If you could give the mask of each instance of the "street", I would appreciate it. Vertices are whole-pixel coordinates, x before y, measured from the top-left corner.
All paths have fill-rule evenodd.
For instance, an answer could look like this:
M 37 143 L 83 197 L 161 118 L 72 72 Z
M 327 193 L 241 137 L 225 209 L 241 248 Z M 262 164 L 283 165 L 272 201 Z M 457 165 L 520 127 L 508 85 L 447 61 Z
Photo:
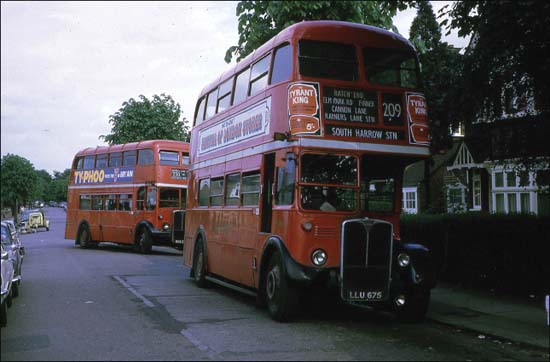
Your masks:
M 253 298 L 216 286 L 205 289 L 199 289 L 189 277 L 189 269 L 183 266 L 181 252 L 167 247 L 154 247 L 151 255 L 136 254 L 128 247 L 104 243 L 95 249 L 83 249 L 64 239 L 65 213 L 62 208 L 45 208 L 46 214 L 51 223 L 51 231 L 20 235 L 26 250 L 20 294 L 8 311 L 8 324 L 1 332 L 1 360 L 228 360 L 544 360 L 541 351 L 489 338 L 479 339 L 478 335 L 430 320 L 417 324 L 401 324 L 391 315 L 320 300 L 302 309 L 299 317 L 289 323 L 278 323 L 271 320 L 265 310 L 257 308 Z

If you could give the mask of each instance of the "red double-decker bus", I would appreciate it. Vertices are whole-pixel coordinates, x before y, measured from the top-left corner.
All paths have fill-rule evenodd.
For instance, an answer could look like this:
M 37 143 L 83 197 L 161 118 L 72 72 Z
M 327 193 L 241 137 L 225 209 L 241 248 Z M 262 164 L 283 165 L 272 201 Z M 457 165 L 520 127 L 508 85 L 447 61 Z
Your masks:
M 282 31 L 204 89 L 197 102 L 191 141 L 191 163 L 185 233 L 184 264 L 192 267 L 191 275 L 199 286 L 214 282 L 257 296 L 275 320 L 286 320 L 295 312 L 301 293 L 336 290 L 344 300 L 354 304 L 387 307 L 404 319 L 419 320 L 426 312 L 435 279 L 427 249 L 419 245 L 403 242 L 400 237 L 401 188 L 404 167 L 429 156 L 429 141 L 425 98 L 419 90 L 420 74 L 416 53 L 410 42 L 398 35 L 375 27 L 338 21 L 312 21 L 295 24 Z
M 168 245 L 181 248 L 183 244 L 184 213 L 187 190 L 187 176 L 189 165 L 189 143 L 166 140 L 149 140 L 140 142 L 115 145 L 108 147 L 86 148 L 75 155 L 71 170 L 68 189 L 67 219 L 65 233 L 65 239 L 74 239 L 75 243 L 85 248 L 95 245 L 100 242 L 110 242 L 133 245 L 135 249 L 143 253 L 150 253 L 153 245 Z

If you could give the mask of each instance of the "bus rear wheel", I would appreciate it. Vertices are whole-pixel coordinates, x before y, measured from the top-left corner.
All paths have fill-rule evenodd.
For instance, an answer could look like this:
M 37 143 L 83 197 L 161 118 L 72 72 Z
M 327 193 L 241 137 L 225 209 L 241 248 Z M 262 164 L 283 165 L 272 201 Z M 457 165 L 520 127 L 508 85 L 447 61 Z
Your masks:
M 88 248 L 91 246 L 90 235 L 88 227 L 85 225 L 81 225 L 79 229 L 78 234 L 77 236 L 80 247 L 84 248 Z
M 287 321 L 293 316 L 297 309 L 298 301 L 298 294 L 296 290 L 288 285 L 288 283 L 283 272 L 282 261 L 281 257 L 279 253 L 276 253 L 270 258 L 264 283 L 265 289 L 264 293 L 269 314 L 274 320 L 282 322 Z
M 199 238 L 196 242 L 195 245 L 193 257 L 193 276 L 194 280 L 198 287 L 203 288 L 207 287 L 208 283 L 206 279 L 206 257 L 203 240 Z
M 140 233 L 137 242 L 138 251 L 144 254 L 150 254 L 152 251 L 152 238 L 150 233 L 146 228 L 142 229 Z

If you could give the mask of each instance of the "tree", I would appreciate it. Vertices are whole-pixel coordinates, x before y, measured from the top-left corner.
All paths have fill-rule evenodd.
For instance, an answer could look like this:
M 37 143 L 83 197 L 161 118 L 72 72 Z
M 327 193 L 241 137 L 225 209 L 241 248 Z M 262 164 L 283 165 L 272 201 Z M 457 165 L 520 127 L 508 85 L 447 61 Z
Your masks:
M 462 57 L 458 51 L 445 42 L 441 42 L 441 28 L 436 19 L 432 6 L 429 2 L 417 2 L 417 14 L 411 25 L 409 36 L 410 40 L 417 50 L 422 71 L 424 92 L 427 100 L 429 115 L 432 151 L 436 152 L 450 147 L 452 142 L 449 130 L 450 125 L 463 120 L 462 106 L 459 102 L 462 91 L 459 86 L 462 75 Z
M 471 106 L 466 109 L 475 121 L 482 111 L 489 118 L 497 118 L 502 112 L 502 89 L 505 82 L 510 82 L 517 86 L 533 87 L 538 110 L 548 112 L 550 107 L 550 85 L 547 80 L 550 69 L 550 43 L 547 38 L 550 33 L 550 3 L 528 0 L 516 1 L 498 0 L 496 1 L 475 1 L 455 2 L 442 8 L 440 16 L 448 15 L 452 21 L 445 20 L 441 23 L 449 30 L 457 29 L 460 36 L 473 36 L 466 53 L 464 74 L 467 100 L 464 104 Z M 526 75 L 530 82 L 524 82 Z
M 122 107 L 115 114 L 110 116 L 109 121 L 113 126 L 109 135 L 102 135 L 98 138 L 105 140 L 110 145 L 154 139 L 166 139 L 182 141 L 189 141 L 189 127 L 185 118 L 180 120 L 181 111 L 180 105 L 173 100 L 170 95 L 161 94 L 160 96 L 154 95 L 152 101 L 140 94 L 138 101 L 132 98 L 122 104 Z
M 54 177 L 50 183 L 48 189 L 47 193 L 51 200 L 58 201 L 67 201 L 67 193 L 70 173 L 70 169 L 66 169 L 62 172 L 54 171 Z
M 383 1 L 242 1 L 237 4 L 236 14 L 238 18 L 238 24 L 239 40 L 238 45 L 230 47 L 226 52 L 225 60 L 228 64 L 235 55 L 238 62 L 255 49 L 270 39 L 285 28 L 295 23 L 305 20 L 339 20 L 367 24 L 397 31 L 392 22 L 392 18 L 398 10 L 405 10 L 410 4 L 403 1 L 393 1 L 389 2 Z
M 462 88 L 468 90 L 462 94 L 461 104 L 468 124 L 480 121 L 492 121 L 502 118 L 510 99 L 518 99 L 517 95 L 524 96 L 534 102 L 534 108 L 524 107 L 523 114 L 505 111 L 516 119 L 496 123 L 489 130 L 481 129 L 471 133 L 477 137 L 476 143 L 491 146 L 490 158 L 494 160 L 510 159 L 512 154 L 519 169 L 548 171 L 550 158 L 544 137 L 550 129 L 550 84 L 547 80 L 550 69 L 550 43 L 547 38 L 550 33 L 550 3 L 529 0 L 513 1 L 508 0 L 486 1 L 477 1 L 455 2 L 442 8 L 440 16 L 448 15 L 450 19 L 442 22 L 448 30 L 457 29 L 460 36 L 471 35 L 472 39 L 465 55 Z M 548 186 L 548 177 L 542 176 L 545 172 L 537 172 L 537 184 Z M 507 145 L 498 145 L 506 140 Z
M 34 200 L 38 200 L 49 201 L 51 200 L 48 194 L 48 188 L 52 180 L 51 175 L 45 170 L 36 170 L 36 185 L 33 197 Z
M 26 204 L 31 201 L 34 194 L 37 180 L 37 176 L 34 167 L 30 161 L 20 156 L 7 153 L 1 160 L 0 171 L 0 179 L 2 206 L 10 207 L 14 216 L 15 223 L 17 222 L 18 206 Z

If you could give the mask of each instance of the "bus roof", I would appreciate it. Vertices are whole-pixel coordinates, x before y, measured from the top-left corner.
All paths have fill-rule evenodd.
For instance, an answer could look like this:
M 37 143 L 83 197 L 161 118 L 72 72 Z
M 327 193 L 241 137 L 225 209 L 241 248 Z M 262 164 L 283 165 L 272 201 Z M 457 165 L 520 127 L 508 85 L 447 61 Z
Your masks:
M 92 147 L 86 148 L 78 151 L 75 157 L 98 154 L 106 153 L 111 152 L 119 152 L 147 148 L 153 148 L 156 146 L 163 148 L 164 147 L 174 149 L 181 149 L 184 151 L 189 151 L 189 143 L 180 141 L 170 140 L 147 140 L 145 141 L 135 142 L 123 144 L 119 144 L 111 146 L 98 146 L 94 148 Z
M 305 39 L 318 40 L 343 43 L 382 48 L 409 48 L 414 50 L 414 46 L 409 41 L 399 34 L 373 26 L 342 21 L 322 20 L 316 21 L 303 21 L 292 25 L 284 29 L 275 36 L 254 51 L 238 63 L 227 70 L 223 73 L 215 80 L 202 89 L 199 98 L 225 80 L 238 73 L 260 58 L 268 51 L 274 47 L 286 41 L 294 43 L 299 39 Z

